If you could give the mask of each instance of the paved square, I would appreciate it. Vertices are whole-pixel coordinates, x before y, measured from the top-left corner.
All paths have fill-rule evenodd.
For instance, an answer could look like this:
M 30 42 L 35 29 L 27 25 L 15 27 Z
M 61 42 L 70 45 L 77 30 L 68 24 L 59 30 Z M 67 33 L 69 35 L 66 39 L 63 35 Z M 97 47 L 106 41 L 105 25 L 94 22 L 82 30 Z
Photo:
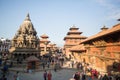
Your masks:
M 73 74 L 78 70 L 63 69 L 60 70 L 56 71 L 58 72 L 54 72 L 53 70 L 51 70 L 52 76 L 52 80 L 70 80 L 68 79 L 72 78 Z M 30 73 L 24 73 L 20 72 L 20 76 L 19 74 L 20 77 L 20 80 L 44 80 L 43 77 L 43 75 L 44 71 L 38 71 L 40 72 Z M 13 75 L 16 73 L 12 72 L 7 76 L 8 80 L 13 80 Z

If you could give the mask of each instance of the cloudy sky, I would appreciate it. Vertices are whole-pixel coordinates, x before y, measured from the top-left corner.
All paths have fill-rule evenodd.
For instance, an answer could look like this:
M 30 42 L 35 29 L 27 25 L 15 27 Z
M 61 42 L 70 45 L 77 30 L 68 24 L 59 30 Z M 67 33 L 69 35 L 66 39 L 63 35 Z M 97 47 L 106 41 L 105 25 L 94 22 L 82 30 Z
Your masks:
M 109 28 L 110 28 L 114 25 L 120 23 L 116 20 L 119 18 L 120 18 L 120 0 L 0 0 L 0 37 L 9 38 L 7 39 L 12 39 L 19 28 L 19 27 L 23 22 L 28 12 L 30 15 L 30 17 L 35 29 L 36 29 L 38 37 L 45 33 L 46 34 L 49 36 L 49 40 L 53 43 L 55 43 L 59 46 L 62 46 L 64 43 L 63 39 L 66 35 L 69 30 L 69 28 L 73 26 L 74 25 L 79 28 L 79 31 L 83 32 L 82 35 L 89 37 L 99 32 L 101 27 L 105 26 L 104 25 Z

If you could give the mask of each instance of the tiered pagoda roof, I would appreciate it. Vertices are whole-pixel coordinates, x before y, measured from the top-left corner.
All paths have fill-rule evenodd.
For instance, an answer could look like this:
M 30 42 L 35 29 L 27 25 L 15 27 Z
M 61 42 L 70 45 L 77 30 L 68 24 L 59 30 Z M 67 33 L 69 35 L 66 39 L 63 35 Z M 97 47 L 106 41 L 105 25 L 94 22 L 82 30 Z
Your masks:
M 41 37 L 40 42 L 51 42 L 48 40 L 49 36 L 45 34 L 44 34 L 39 37 Z
M 45 39 L 49 38 L 49 36 L 45 34 L 44 34 L 39 37 L 43 38 L 47 38 Z
M 78 31 L 79 27 L 78 29 L 74 24 L 69 30 L 70 30 L 67 34 L 67 35 L 74 34 L 79 34 L 79 35 L 83 32 Z
M 78 30 L 80 28 L 77 28 L 77 27 L 73 25 L 69 30 L 69 32 L 68 32 L 66 37 L 64 37 L 64 40 L 69 39 L 86 39 L 87 37 L 80 35 L 83 33 Z

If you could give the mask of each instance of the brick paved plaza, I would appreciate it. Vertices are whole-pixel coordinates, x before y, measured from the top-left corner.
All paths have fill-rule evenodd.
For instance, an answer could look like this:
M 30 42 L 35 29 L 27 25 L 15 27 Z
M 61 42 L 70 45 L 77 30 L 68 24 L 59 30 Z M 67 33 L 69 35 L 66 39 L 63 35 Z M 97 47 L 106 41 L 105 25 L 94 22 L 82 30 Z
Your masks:
M 68 79 L 72 78 L 73 74 L 78 70 L 70 69 L 60 69 L 62 70 L 57 70 L 59 71 L 55 72 L 52 70 L 51 69 L 52 76 L 52 80 L 70 80 Z M 43 77 L 43 72 L 45 71 L 40 71 L 38 72 L 30 73 L 26 73 L 20 72 L 20 80 L 44 80 Z M 14 76 L 15 72 L 10 72 L 8 76 L 7 75 L 8 80 L 13 80 L 13 74 Z

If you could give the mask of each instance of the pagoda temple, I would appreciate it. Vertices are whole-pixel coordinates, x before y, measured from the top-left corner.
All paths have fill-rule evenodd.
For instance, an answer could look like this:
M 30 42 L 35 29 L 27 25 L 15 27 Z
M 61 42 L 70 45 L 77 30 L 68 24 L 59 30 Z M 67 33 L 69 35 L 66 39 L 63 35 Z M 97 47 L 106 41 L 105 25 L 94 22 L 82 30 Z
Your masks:
M 98 33 L 90 37 L 89 37 L 80 43 L 83 44 L 84 44 L 84 45 L 86 49 L 86 53 L 81 56 L 83 60 L 84 58 L 85 63 L 87 63 L 91 65 L 93 65 L 91 66 L 99 71 L 108 72 L 114 73 L 112 72 L 120 72 L 120 23 L 115 25 L 111 28 L 106 28 L 105 26 L 100 29 L 102 30 Z
M 79 45 L 80 42 L 87 38 L 87 37 L 80 35 L 83 33 L 79 31 L 79 27 L 78 29 L 77 27 L 73 25 L 69 30 L 69 32 L 68 32 L 66 37 L 64 37 L 65 44 L 64 45 L 64 53 L 67 55 L 65 56 L 69 58 L 71 54 L 71 53 L 70 49 L 74 46 Z
M 49 36 L 45 34 L 44 34 L 39 37 L 41 37 L 40 40 L 40 54 L 41 56 L 45 56 L 48 55 L 46 56 L 50 55 L 49 56 L 54 54 L 57 49 L 56 44 L 50 42 L 52 41 L 48 40 L 49 38 Z
M 49 43 L 51 42 L 47 39 L 50 37 L 45 34 L 44 34 L 39 37 L 41 37 L 40 42 L 41 43 L 40 46 L 41 56 L 46 54 L 49 53 L 50 48 Z
M 37 35 L 37 33 L 30 19 L 30 17 L 28 13 L 25 19 L 21 25 L 20 26 L 20 27 L 12 40 L 12 45 L 9 51 L 10 51 L 12 59 L 21 61 L 26 59 L 28 57 L 33 55 L 37 57 L 38 57 L 40 52 L 39 47 L 39 39 Z

